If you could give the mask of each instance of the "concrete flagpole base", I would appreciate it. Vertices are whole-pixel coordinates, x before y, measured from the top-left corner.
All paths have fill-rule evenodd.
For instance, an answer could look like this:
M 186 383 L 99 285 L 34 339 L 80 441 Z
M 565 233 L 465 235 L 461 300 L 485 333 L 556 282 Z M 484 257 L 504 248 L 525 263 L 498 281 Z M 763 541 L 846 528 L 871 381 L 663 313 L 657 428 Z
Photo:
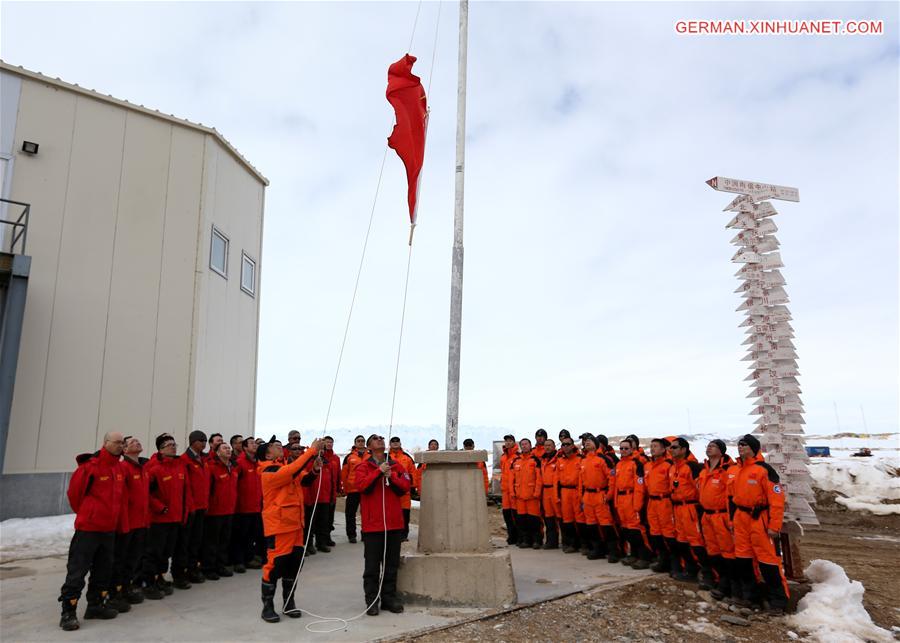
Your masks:
M 407 601 L 440 605 L 500 607 L 515 604 L 517 600 L 510 555 L 507 549 L 496 549 L 491 545 L 483 475 L 477 464 L 487 460 L 486 450 L 473 451 L 427 451 L 415 455 L 416 462 L 426 464 L 422 482 L 417 552 L 402 556 L 397 585 L 398 590 Z

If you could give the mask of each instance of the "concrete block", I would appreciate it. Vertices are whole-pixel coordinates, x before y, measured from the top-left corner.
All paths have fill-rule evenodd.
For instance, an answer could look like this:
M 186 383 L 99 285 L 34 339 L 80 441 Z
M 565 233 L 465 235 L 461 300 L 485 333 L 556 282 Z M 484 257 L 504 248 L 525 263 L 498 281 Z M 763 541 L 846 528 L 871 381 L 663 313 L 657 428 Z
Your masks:
M 475 450 L 467 451 L 463 450 L 461 451 L 426 451 L 415 453 L 414 458 L 415 462 L 420 463 L 425 463 L 430 465 L 434 463 L 448 464 L 455 463 L 474 463 L 487 461 L 487 451 L 483 450 Z
M 490 532 L 482 474 L 476 463 L 452 464 L 433 462 L 428 464 L 423 476 L 419 522 L 418 550 L 423 553 L 478 552 L 489 552 L 492 548 L 490 542 Z
M 401 559 L 397 589 L 406 602 L 439 606 L 444 605 L 460 606 L 501 607 L 516 605 L 517 596 L 509 550 L 499 549 L 486 553 L 460 553 L 424 554 L 420 552 L 405 554 Z

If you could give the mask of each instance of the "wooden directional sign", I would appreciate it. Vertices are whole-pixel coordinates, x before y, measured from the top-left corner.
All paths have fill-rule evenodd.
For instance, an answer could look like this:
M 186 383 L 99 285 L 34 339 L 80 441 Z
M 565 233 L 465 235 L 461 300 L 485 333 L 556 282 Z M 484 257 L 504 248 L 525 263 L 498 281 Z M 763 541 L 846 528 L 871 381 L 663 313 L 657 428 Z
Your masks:
M 797 188 L 729 178 L 716 176 L 705 182 L 715 190 L 746 195 L 757 198 L 772 198 L 789 201 L 799 202 L 799 192 Z

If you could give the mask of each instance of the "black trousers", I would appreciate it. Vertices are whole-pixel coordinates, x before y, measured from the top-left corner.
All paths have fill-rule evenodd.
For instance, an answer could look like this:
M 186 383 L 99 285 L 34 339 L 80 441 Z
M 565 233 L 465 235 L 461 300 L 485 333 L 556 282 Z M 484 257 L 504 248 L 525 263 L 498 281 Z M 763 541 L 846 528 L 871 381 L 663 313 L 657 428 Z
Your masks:
M 360 504 L 360 494 L 356 492 L 346 494 L 345 505 L 345 511 L 346 533 L 349 538 L 356 538 L 357 534 L 356 519 Z
M 334 519 L 336 508 L 336 502 L 332 502 L 329 506 L 329 513 L 328 528 L 329 540 L 331 532 L 334 530 Z
M 512 544 L 517 543 L 519 537 L 516 519 L 516 512 L 512 509 L 502 509 L 502 513 L 507 531 L 507 543 Z
M 232 515 L 206 516 L 203 535 L 202 561 L 201 565 L 204 572 L 213 572 L 228 565 L 229 553 L 229 545 L 231 533 Z
M 174 577 L 184 577 L 188 571 L 200 567 L 200 561 L 206 510 L 201 509 L 189 514 L 187 523 L 179 529 L 172 560 L 172 572 Z
M 252 549 L 253 555 L 258 556 L 264 563 L 267 559 L 267 552 L 266 539 L 264 535 L 264 531 L 262 517 L 261 513 L 254 513 L 252 521 L 251 535 L 252 541 Z
M 116 536 L 115 532 L 91 532 L 77 530 L 74 534 L 69 548 L 66 577 L 60 591 L 60 601 L 80 598 L 85 585 L 85 578 L 90 571 L 90 583 L 88 587 L 87 600 L 90 605 L 101 602 L 102 592 L 110 590 L 114 560 L 114 549 Z
M 255 513 L 240 513 L 233 516 L 230 546 L 230 559 L 233 564 L 239 564 L 246 565 L 253 557 L 255 553 L 255 530 L 256 522 L 260 515 Z
M 396 601 L 396 583 L 399 564 L 402 536 L 402 530 L 391 530 L 386 532 L 387 544 L 385 553 L 385 532 L 381 531 L 361 534 L 364 546 L 364 563 L 363 586 L 367 606 L 373 602 L 378 594 L 379 581 L 383 564 L 384 574 L 381 592 L 381 604 L 388 604 Z
M 126 534 L 116 534 L 115 539 L 112 585 L 116 587 L 126 587 L 130 584 L 135 582 L 140 570 L 144 550 L 147 528 L 140 528 L 131 531 Z
M 323 545 L 326 547 L 330 536 L 329 526 L 330 514 L 330 504 L 326 503 L 316 503 L 315 513 L 312 519 L 313 523 L 311 527 L 315 540 L 315 545 L 317 548 Z
M 411 509 L 402 509 L 404 521 L 404 527 L 402 535 L 403 540 L 408 539 L 409 533 L 409 528 L 411 512 Z
M 165 573 L 169 567 L 169 560 L 173 555 L 178 534 L 181 527 L 180 523 L 152 523 L 148 530 L 142 567 L 142 575 L 145 582 L 152 582 L 157 576 Z

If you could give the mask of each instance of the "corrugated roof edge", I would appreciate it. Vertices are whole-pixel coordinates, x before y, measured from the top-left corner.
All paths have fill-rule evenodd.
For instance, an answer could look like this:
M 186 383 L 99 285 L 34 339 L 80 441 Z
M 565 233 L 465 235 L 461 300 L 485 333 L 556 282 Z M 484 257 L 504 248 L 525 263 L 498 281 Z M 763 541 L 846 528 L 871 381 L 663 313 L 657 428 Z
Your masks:
M 212 135 L 243 165 L 266 186 L 270 185 L 268 179 L 241 154 L 236 148 L 215 129 L 174 116 L 165 114 L 156 110 L 152 110 L 109 95 L 102 94 L 94 90 L 83 88 L 76 84 L 67 83 L 58 78 L 52 78 L 20 66 L 14 66 L 0 59 L 0 69 L 33 80 L 55 86 L 99 100 L 142 113 L 149 116 L 181 125 Z

